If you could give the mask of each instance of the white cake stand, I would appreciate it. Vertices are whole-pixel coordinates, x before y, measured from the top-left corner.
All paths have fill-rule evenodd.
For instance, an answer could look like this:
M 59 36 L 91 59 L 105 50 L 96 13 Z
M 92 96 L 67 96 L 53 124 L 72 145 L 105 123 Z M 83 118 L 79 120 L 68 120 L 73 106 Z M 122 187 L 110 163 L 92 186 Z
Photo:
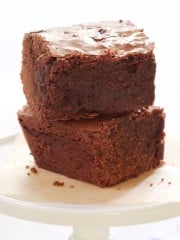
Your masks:
M 167 164 L 156 171 L 147 173 L 140 177 L 111 188 L 103 189 L 56 174 L 44 170 L 38 169 L 38 174 L 26 175 L 29 170 L 25 168 L 28 165 L 35 166 L 32 157 L 28 153 L 29 151 L 24 141 L 22 136 L 18 136 L 13 144 L 13 149 L 10 155 L 5 161 L 1 162 L 0 175 L 0 212 L 4 214 L 18 218 L 45 223 L 70 226 L 74 228 L 73 234 L 69 238 L 69 240 L 110 240 L 109 231 L 110 226 L 121 226 L 148 223 L 167 219 L 180 216 L 180 193 L 179 189 L 180 179 L 180 165 L 179 142 L 171 139 L 167 145 L 166 158 Z M 66 184 L 62 187 L 56 187 L 52 186 L 52 182 L 56 180 L 62 181 Z M 1 139 L 1 145 L 6 146 Z M 169 158 L 173 151 L 173 158 Z

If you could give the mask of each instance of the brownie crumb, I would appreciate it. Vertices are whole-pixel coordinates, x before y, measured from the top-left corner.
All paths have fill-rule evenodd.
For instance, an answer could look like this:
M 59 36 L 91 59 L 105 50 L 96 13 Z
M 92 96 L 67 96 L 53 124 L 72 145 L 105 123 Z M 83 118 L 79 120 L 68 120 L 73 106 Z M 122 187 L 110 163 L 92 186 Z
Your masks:
M 106 29 L 100 28 L 99 31 L 99 33 L 104 34 L 106 31 Z
M 26 165 L 25 168 L 28 169 L 31 167 L 28 165 Z
M 161 178 L 161 182 L 165 181 L 164 180 L 164 178 Z
M 121 19 L 120 18 L 119 23 L 122 23 L 124 21 Z
M 64 182 L 55 181 L 51 184 L 54 186 L 64 186 Z
M 75 188 L 75 186 L 73 185 L 68 186 L 71 188 Z
M 31 169 L 31 173 L 36 174 L 38 173 L 37 169 L 35 167 L 31 167 L 30 171 Z
M 45 30 L 38 30 L 40 31 L 36 31 L 35 33 L 39 33 L 46 32 Z
M 121 190 L 120 186 L 117 190 Z
M 171 185 L 171 182 L 168 182 L 168 185 Z
M 149 186 L 150 187 L 154 186 L 153 185 L 152 182 Z
M 30 176 L 31 175 L 28 171 L 27 175 Z

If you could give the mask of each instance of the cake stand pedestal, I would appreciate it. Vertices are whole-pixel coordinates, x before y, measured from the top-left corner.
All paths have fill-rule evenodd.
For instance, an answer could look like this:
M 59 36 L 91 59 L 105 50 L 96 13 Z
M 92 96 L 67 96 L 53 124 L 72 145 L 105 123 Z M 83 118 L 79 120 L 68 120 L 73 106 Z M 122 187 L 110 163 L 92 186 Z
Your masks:
M 101 240 L 108 240 L 112 239 L 109 235 L 109 227 L 105 226 L 86 226 L 74 226 L 73 228 L 73 232 L 70 236 L 68 240 Z
M 90 206 L 53 204 L 33 203 L 26 202 L 6 197 L 1 195 L 0 198 L 0 212 L 7 215 L 22 219 L 27 220 L 57 225 L 68 226 L 73 226 L 73 233 L 69 236 L 68 240 L 112 240 L 109 233 L 110 226 L 121 226 L 134 225 L 160 221 L 180 216 L 180 203 L 176 202 L 160 204 L 154 204 L 143 206 L 138 206 L 108 207 L 104 206 L 96 207 Z

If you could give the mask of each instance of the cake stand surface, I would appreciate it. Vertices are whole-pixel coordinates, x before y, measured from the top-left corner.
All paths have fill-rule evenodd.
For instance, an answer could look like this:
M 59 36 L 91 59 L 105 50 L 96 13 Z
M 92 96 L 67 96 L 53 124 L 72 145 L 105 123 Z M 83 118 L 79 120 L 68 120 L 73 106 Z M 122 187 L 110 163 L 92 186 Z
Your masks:
M 74 230 L 68 240 L 110 240 L 109 231 L 110 226 L 119 226 L 140 224 L 163 220 L 175 217 L 180 216 L 180 193 L 179 189 L 180 179 L 180 141 L 177 139 L 167 139 L 165 158 L 166 163 L 159 169 L 144 174 L 139 177 L 113 187 L 102 189 L 92 185 L 64 177 L 64 176 L 53 173 L 37 168 L 35 165 L 32 157 L 22 135 L 18 135 L 15 139 L 11 138 L 5 141 L 0 140 L 1 150 L 9 144 L 11 148 L 9 156 L 0 161 L 0 212 L 7 215 L 27 220 L 60 225 L 73 226 Z M 64 186 L 53 186 L 54 181 L 64 182 Z M 37 173 L 31 172 L 31 167 L 36 167 Z

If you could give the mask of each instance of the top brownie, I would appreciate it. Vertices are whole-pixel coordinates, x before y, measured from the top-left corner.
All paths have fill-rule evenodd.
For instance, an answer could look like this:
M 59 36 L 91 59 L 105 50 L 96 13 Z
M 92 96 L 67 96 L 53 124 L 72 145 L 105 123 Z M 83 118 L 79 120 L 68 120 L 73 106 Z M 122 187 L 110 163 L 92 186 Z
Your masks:
M 116 115 L 118 113 L 152 105 L 154 100 L 154 82 L 156 65 L 153 51 L 154 45 L 144 33 L 142 29 L 139 29 L 129 21 L 120 21 L 114 22 L 101 22 L 93 24 L 77 25 L 70 27 L 62 27 L 28 33 L 25 35 L 23 45 L 23 59 L 21 75 L 25 94 L 29 105 L 37 117 L 44 118 L 51 120 L 64 120 L 96 117 L 94 116 L 107 114 Z

